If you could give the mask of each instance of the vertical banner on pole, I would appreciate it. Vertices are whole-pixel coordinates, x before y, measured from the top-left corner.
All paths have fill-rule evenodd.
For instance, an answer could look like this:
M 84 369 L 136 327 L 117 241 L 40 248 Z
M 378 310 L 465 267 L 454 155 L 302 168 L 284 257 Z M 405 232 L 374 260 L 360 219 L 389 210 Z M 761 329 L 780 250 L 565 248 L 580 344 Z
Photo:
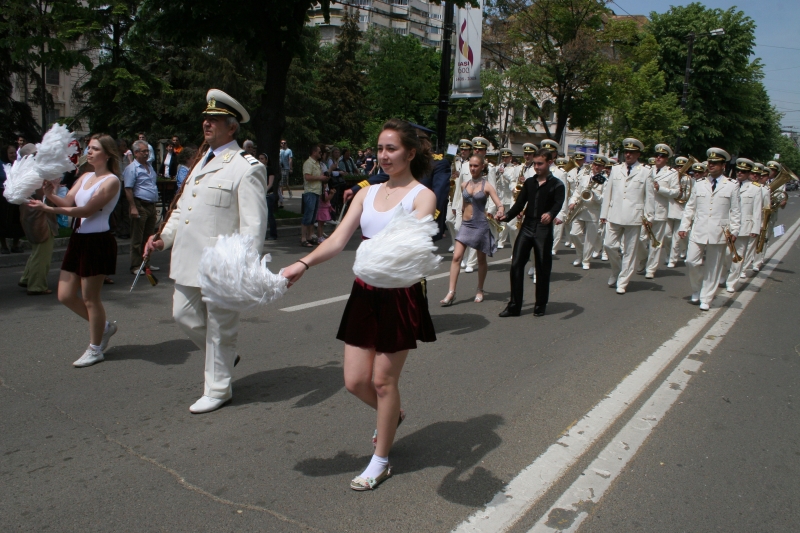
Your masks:
M 480 77 L 482 27 L 482 12 L 485 0 L 479 0 L 479 7 L 468 6 L 464 8 L 458 8 L 455 27 L 457 36 L 457 44 L 455 58 L 455 68 L 451 98 L 479 98 L 483 96 Z

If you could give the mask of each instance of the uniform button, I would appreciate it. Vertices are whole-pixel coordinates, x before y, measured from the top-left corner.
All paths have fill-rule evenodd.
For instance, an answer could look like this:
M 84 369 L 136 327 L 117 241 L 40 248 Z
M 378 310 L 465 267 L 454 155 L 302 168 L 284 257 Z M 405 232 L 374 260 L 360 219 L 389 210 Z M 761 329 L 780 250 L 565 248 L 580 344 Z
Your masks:
M 192 210 L 192 206 L 188 207 L 188 210 L 191 211 Z
M 193 183 L 195 183 L 195 185 L 199 184 L 199 181 L 197 180 Z
M 187 218 L 185 221 L 185 224 L 189 224 L 189 220 Z
M 197 195 L 197 193 L 195 192 L 191 195 L 194 197 L 198 196 Z
M 220 183 L 221 184 L 217 185 L 217 189 L 221 189 L 222 188 L 222 184 Z

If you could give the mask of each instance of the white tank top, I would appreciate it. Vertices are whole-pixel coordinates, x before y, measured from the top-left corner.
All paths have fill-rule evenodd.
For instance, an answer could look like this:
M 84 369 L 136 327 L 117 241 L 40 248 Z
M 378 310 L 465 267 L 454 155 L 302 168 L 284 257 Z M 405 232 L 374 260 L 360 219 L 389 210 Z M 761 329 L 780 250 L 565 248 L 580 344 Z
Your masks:
M 76 232 L 81 234 L 98 233 L 109 231 L 109 218 L 116 204 L 119 197 L 120 191 L 118 190 L 115 196 L 97 212 L 90 216 L 82 219 L 79 227 Z M 88 189 L 84 189 L 84 185 L 95 173 L 89 173 L 82 180 L 75 196 L 75 203 L 77 207 L 83 207 L 89 202 L 95 192 L 103 182 L 110 178 L 117 178 L 112 174 L 100 180 Z
M 385 211 L 377 211 L 374 207 L 374 199 L 381 184 L 371 185 L 367 192 L 367 196 L 364 202 L 360 223 L 363 237 L 367 238 L 371 238 L 382 230 L 389 222 L 393 215 L 395 208 Z M 413 209 L 413 203 L 418 193 L 426 187 L 421 184 L 419 184 L 407 193 L 399 203 L 405 211 L 410 213 Z

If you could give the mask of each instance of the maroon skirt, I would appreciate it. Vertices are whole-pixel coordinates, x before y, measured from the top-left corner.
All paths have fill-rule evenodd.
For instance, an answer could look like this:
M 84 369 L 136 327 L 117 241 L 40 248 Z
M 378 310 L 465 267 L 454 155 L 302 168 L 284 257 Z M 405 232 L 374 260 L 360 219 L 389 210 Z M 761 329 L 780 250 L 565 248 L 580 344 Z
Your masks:
M 337 338 L 351 345 L 375 350 L 382 353 L 392 353 L 417 348 L 417 341 L 432 342 L 436 340 L 433 323 L 429 312 L 424 280 L 408 288 L 378 288 L 367 284 L 360 279 L 356 278 L 337 333 Z
M 98 275 L 114 275 L 116 270 L 117 250 L 117 243 L 115 238 L 110 232 L 91 233 L 83 234 L 75 232 L 71 235 L 62 263 L 61 270 L 77 274 L 81 278 L 90 277 Z

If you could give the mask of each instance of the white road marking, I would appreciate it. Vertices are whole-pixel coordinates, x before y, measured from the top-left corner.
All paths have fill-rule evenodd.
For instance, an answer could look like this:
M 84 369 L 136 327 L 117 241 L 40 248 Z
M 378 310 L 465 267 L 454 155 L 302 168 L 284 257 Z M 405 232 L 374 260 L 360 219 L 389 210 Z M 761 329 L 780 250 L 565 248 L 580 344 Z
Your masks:
M 748 285 L 749 290 L 741 292 L 735 301 L 736 305 L 730 306 L 633 417 L 589 466 L 528 532 L 533 533 L 573 532 L 578 529 L 590 510 L 597 505 L 611 485 L 637 453 L 648 437 L 686 388 L 692 376 L 698 372 L 704 363 L 699 358 L 711 353 L 727 334 L 765 282 L 771 272 L 788 252 L 800 235 L 796 222 L 791 230 L 796 232 L 791 239 L 786 240 L 764 268 Z
M 506 531 L 527 513 L 531 508 L 577 461 L 633 403 L 663 370 L 667 368 L 686 347 L 690 341 L 716 317 L 720 310 L 720 305 L 730 298 L 723 292 L 715 299 L 713 308 L 692 319 L 618 384 L 616 388 L 573 425 L 552 445 L 530 465 L 522 471 L 481 510 L 476 512 L 454 529 L 455 533 L 490 533 Z M 789 231 L 794 232 L 800 225 L 800 218 Z M 789 246 L 797 237 L 793 236 Z
M 348 294 L 298 305 L 280 309 L 280 311 L 289 312 L 293 312 L 315 307 L 338 302 L 347 300 L 351 295 Z M 427 277 L 427 281 L 448 277 L 450 272 L 446 272 Z M 509 263 L 511 261 L 510 257 L 505 259 L 489 262 L 488 265 L 493 265 L 505 263 Z M 464 273 L 463 268 L 460 273 Z

